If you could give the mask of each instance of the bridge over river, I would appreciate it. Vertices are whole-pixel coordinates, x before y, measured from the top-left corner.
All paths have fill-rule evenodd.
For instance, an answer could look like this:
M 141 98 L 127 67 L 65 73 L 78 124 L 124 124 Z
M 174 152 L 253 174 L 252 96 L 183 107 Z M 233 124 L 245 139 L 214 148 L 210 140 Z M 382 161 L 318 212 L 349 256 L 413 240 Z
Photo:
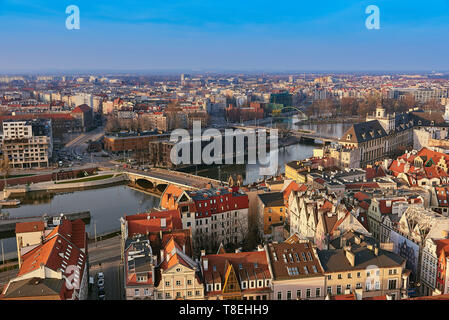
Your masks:
M 278 130 L 278 137 L 283 138 L 289 136 L 293 136 L 301 141 L 308 142 L 316 142 L 317 139 L 325 143 L 335 142 L 339 142 L 339 137 L 323 134 L 315 131 L 309 130 L 302 130 L 280 129 L 275 129 L 267 127 L 261 126 L 252 126 L 233 126 L 233 128 L 238 129 L 246 130 L 251 129 L 256 130 L 260 129 L 267 130 L 268 133 L 272 130 Z
M 135 169 L 125 168 L 121 171 L 127 175 L 129 182 L 133 185 L 139 188 L 161 194 L 166 188 L 170 184 L 178 186 L 184 190 L 196 190 L 205 188 L 209 186 L 214 187 L 219 187 L 228 183 L 200 176 L 177 171 L 158 168 L 151 168 L 145 171 Z

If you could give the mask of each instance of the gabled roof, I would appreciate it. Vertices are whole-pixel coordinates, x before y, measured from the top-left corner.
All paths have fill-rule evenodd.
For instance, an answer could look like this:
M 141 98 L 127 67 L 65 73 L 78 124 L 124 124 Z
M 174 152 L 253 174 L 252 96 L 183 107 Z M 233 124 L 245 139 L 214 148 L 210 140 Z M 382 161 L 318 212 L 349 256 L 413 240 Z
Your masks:
M 265 251 L 258 251 L 254 252 L 250 252 L 228 253 L 212 255 L 204 255 L 201 260 L 208 259 L 208 269 L 203 271 L 205 282 L 209 284 L 216 283 L 224 284 L 224 282 L 227 278 L 226 276 L 229 271 L 229 267 L 231 264 L 239 281 L 260 280 L 271 279 L 271 277 Z
M 378 120 L 373 120 L 371 121 L 354 124 L 345 132 L 341 139 L 342 142 L 361 143 L 380 138 L 387 136 L 386 132 Z
M 64 299 L 65 279 L 44 279 L 33 277 L 33 278 L 16 281 L 10 283 L 7 289 L 7 291 L 2 294 L 1 299 L 15 299 L 34 298 L 45 299 L 46 297 L 49 299 L 54 299 L 55 296 L 59 296 L 59 298 Z

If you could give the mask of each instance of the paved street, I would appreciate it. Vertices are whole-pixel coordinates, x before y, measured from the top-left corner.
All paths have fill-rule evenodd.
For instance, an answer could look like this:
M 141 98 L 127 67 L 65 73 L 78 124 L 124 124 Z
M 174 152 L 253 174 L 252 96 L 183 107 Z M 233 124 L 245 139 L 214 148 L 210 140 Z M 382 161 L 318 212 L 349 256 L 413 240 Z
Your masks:
M 96 274 L 101 271 L 104 273 L 105 283 L 106 300 L 119 300 L 123 298 L 123 282 L 122 267 L 120 263 L 120 237 L 116 237 L 98 242 L 96 246 L 95 243 L 89 243 L 88 249 L 89 251 L 90 276 L 94 277 L 95 283 L 90 299 L 97 299 L 98 295 L 98 290 Z
M 16 277 L 17 273 L 18 273 L 18 269 L 13 269 L 15 270 L 3 271 L 5 272 L 0 272 L 0 288 L 4 288 L 2 287 L 7 284 L 9 280 L 15 277 Z

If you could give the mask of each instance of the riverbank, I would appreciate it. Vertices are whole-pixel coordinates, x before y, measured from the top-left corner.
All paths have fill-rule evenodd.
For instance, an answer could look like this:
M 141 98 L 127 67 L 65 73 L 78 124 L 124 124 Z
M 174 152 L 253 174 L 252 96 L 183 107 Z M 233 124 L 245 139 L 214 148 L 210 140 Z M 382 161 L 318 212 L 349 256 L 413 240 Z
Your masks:
M 110 171 L 112 172 L 103 172 L 94 176 L 90 176 L 85 178 L 75 179 L 68 179 L 64 180 L 40 182 L 28 185 L 21 185 L 11 188 L 6 188 L 6 197 L 24 194 L 31 192 L 47 191 L 58 192 L 56 191 L 73 190 L 82 189 L 92 187 L 122 183 L 127 180 L 126 174 Z

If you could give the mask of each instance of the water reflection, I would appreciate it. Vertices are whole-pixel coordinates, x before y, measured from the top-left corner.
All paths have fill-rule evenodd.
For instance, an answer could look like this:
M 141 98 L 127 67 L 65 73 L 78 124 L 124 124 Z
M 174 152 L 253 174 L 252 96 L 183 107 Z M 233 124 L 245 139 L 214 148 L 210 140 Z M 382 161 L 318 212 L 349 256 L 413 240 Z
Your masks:
M 64 212 L 68 213 L 75 212 L 90 211 L 91 215 L 91 220 L 86 229 L 89 234 L 93 236 L 94 230 L 94 221 L 96 224 L 97 235 L 119 229 L 120 225 L 119 218 L 126 214 L 130 215 L 141 212 L 145 212 L 159 205 L 159 198 L 130 188 L 124 185 L 103 188 L 79 191 L 67 193 L 62 193 L 52 194 L 48 193 L 30 194 L 23 198 L 22 206 L 15 208 L 2 209 L 2 212 L 8 212 L 11 217 L 40 216 L 45 213 L 52 215 L 57 215 Z M 4 239 L 5 252 L 16 251 L 15 239 Z

